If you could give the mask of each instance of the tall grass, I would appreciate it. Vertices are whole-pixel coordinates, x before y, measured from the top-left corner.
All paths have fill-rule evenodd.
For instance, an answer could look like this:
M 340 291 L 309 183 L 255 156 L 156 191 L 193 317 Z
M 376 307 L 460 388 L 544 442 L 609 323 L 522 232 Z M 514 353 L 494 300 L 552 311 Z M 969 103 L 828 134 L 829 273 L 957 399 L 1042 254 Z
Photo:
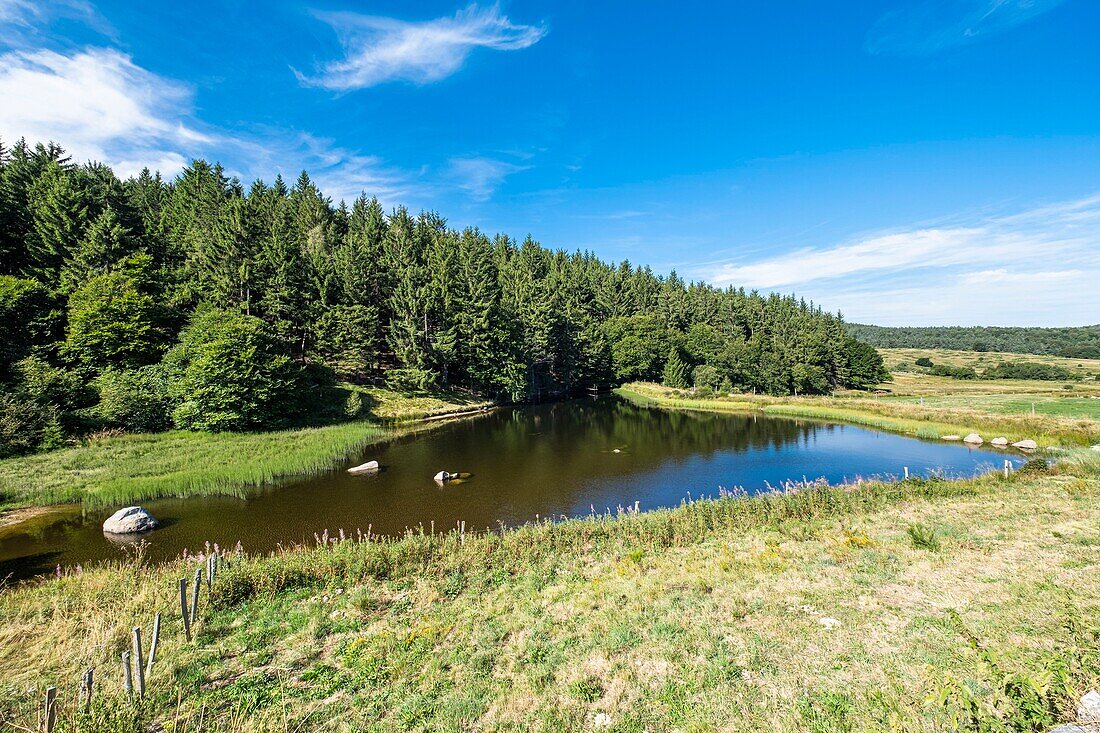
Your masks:
M 388 432 L 372 423 L 362 421 L 331 426 L 263 433 L 203 433 L 178 431 L 156 434 L 114 436 L 88 440 L 87 444 L 48 453 L 0 461 L 0 506 L 81 502 L 92 508 L 171 496 L 178 497 L 219 494 L 237 494 L 288 476 L 320 472 L 349 457 L 368 444 L 384 437 Z
M 553 609 L 561 583 L 578 582 L 594 591 L 600 581 L 577 579 L 590 564 L 624 557 L 610 574 L 645 572 L 638 563 L 670 551 L 685 565 L 685 575 L 666 589 L 694 599 L 690 577 L 700 569 L 692 564 L 696 552 L 709 563 L 729 563 L 733 573 L 760 573 L 760 583 L 771 573 L 776 547 L 730 554 L 723 547 L 746 534 L 799 537 L 799 530 L 821 531 L 822 523 L 903 505 L 910 507 L 925 500 L 942 508 L 948 500 L 992 497 L 1027 504 L 1028 498 L 1065 478 L 1029 472 L 1006 479 L 995 475 L 964 481 L 924 480 L 839 487 L 817 483 L 752 497 L 734 495 L 685 503 L 678 508 L 641 513 L 625 511 L 559 522 L 544 521 L 501 532 L 435 534 L 416 530 L 398 538 L 350 536 L 305 548 L 289 548 L 269 556 L 237 554 L 219 575 L 212 594 L 203 596 L 195 646 L 182 642 L 178 619 L 167 614 L 162 631 L 162 672 L 153 676 L 148 700 L 141 706 L 124 706 L 116 679 L 119 650 L 127 648 L 130 625 L 150 623 L 153 610 L 174 608 L 176 580 L 193 572 L 193 562 L 181 560 L 154 567 L 124 562 L 4 589 L 0 599 L 0 725 L 7 705 L 15 712 L 10 720 L 28 721 L 38 696 L 26 694 L 28 687 L 56 683 L 71 695 L 80 672 L 90 665 L 101 671 L 96 721 L 67 715 L 66 724 L 73 730 L 137 730 L 156 720 L 172 719 L 182 697 L 184 730 L 196 730 L 203 703 L 219 705 L 218 730 L 259 730 L 264 726 L 233 718 L 236 704 L 278 710 L 282 705 L 252 694 L 295 696 L 289 730 L 326 694 L 310 686 L 301 670 L 336 672 L 314 662 L 311 651 L 301 649 L 299 668 L 284 671 L 290 685 L 268 681 L 261 669 L 236 684 L 230 672 L 236 660 L 247 667 L 270 649 L 290 643 L 315 645 L 323 635 L 344 633 L 345 651 L 382 643 L 396 655 L 418 654 L 427 671 L 435 654 L 449 653 L 448 632 L 478 599 L 500 596 L 506 607 L 545 603 Z M 308 598 L 327 598 L 356 589 L 354 603 L 367 615 L 355 625 L 347 625 L 324 606 L 312 617 Z M 501 641 L 501 646 L 475 649 L 498 660 L 496 669 L 536 668 L 524 646 Z M 404 694 L 403 677 L 379 678 L 369 669 L 364 680 L 347 680 L 349 694 Z M 555 687 L 597 697 L 596 683 L 582 675 L 558 678 Z M 449 663 L 471 686 L 479 679 L 461 645 Z M 863 563 L 881 556 L 876 543 L 868 542 L 862 562 L 829 569 L 871 572 Z M 371 624 L 390 613 L 399 624 L 395 638 Z M 641 635 L 669 633 L 667 623 L 635 631 Z M 1074 476 L 1100 477 L 1100 465 L 1088 464 L 1089 473 L 1075 472 Z M 565 650 L 571 642 L 567 625 L 558 641 Z M 425 605 L 417 606 L 418 588 L 427 593 Z M 789 598 L 776 606 L 789 616 Z M 850 551 L 838 546 L 832 550 L 841 559 Z

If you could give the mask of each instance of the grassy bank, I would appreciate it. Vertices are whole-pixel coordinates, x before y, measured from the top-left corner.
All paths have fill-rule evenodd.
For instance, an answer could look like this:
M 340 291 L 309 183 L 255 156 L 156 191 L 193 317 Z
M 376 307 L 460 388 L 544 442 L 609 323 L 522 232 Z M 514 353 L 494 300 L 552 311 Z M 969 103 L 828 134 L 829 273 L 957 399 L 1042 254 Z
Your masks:
M 36 505 L 81 502 L 90 507 L 116 506 L 161 497 L 181 497 L 216 494 L 237 494 L 287 476 L 302 475 L 325 470 L 357 453 L 365 446 L 394 433 L 378 424 L 413 420 L 488 406 L 488 402 L 470 400 L 460 395 L 408 395 L 380 389 L 363 389 L 365 415 L 369 418 L 330 426 L 257 433 L 207 433 L 176 431 L 154 434 L 120 435 L 92 438 L 76 446 L 45 453 L 0 461 L 0 510 Z
M 646 383 L 631 383 L 618 390 L 622 396 L 664 407 L 720 411 L 755 411 L 781 416 L 840 421 L 923 438 L 937 439 L 950 434 L 963 435 L 976 431 L 988 440 L 1001 435 L 1013 442 L 1029 438 L 1035 440 L 1042 446 L 1084 446 L 1100 443 L 1100 420 L 1044 414 L 1014 413 L 1009 412 L 998 414 L 966 406 L 936 406 L 889 398 L 874 398 L 865 396 L 811 397 L 786 398 L 751 395 L 695 399 L 689 393 Z
M 201 601 L 196 643 L 182 640 L 175 580 L 194 571 L 185 561 L 155 568 L 126 564 L 9 589 L 0 595 L 0 725 L 32 727 L 44 687 L 60 688 L 62 730 L 274 731 L 313 730 L 810 730 L 815 731 L 972 729 L 1035 730 L 1070 717 L 1073 697 L 1100 681 L 1100 580 L 1095 549 L 1100 545 L 1100 459 L 1084 452 L 1060 469 L 959 482 L 917 481 L 849 487 L 810 486 L 797 493 L 696 502 L 678 509 L 531 526 L 488 536 L 409 536 L 395 541 L 349 541 L 267 557 L 236 557 Z M 123 702 L 118 661 L 135 624 L 148 628 L 157 609 L 166 614 L 157 662 L 142 706 Z M 74 712 L 78 676 L 93 666 L 99 684 L 92 717 Z

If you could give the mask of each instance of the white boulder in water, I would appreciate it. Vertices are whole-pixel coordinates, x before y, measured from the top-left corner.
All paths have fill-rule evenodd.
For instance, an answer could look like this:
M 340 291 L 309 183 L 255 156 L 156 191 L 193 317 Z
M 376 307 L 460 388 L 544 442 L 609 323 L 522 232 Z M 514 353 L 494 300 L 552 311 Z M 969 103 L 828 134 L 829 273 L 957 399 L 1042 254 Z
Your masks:
M 106 520 L 103 525 L 103 532 L 113 534 L 134 534 L 149 531 L 158 527 L 160 523 L 143 507 L 131 506 L 119 510 Z
M 374 472 L 380 470 L 380 466 L 378 460 L 372 460 L 362 464 L 348 469 L 348 472 L 354 474 L 361 473 Z
M 963 442 L 974 445 L 980 445 L 984 443 L 984 441 L 981 436 L 976 433 L 971 433 L 963 438 Z
M 1026 439 L 1013 443 L 1013 447 L 1020 449 L 1027 450 L 1034 450 L 1038 448 L 1038 445 L 1036 441 L 1030 439 Z
M 961 436 L 953 434 L 951 435 L 945 435 L 940 439 L 947 441 L 957 441 L 961 439 Z
M 992 445 L 1000 447 L 1007 446 L 1008 442 L 1007 438 L 1003 437 L 997 437 L 990 441 Z

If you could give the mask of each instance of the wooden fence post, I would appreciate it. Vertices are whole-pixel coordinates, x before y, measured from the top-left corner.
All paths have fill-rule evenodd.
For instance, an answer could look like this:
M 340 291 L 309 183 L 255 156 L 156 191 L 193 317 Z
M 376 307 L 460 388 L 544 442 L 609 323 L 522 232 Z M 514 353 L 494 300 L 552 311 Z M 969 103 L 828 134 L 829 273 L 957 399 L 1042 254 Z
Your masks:
M 181 613 L 186 641 L 191 642 L 190 619 L 188 611 L 187 594 L 187 586 L 188 582 L 186 578 L 179 579 L 180 603 Z
M 203 573 L 201 565 L 196 571 L 194 581 L 195 584 L 192 590 L 191 620 L 193 624 L 197 620 L 199 597 L 201 588 Z
M 52 733 L 56 722 L 56 700 L 57 688 L 52 686 L 46 689 L 45 698 L 44 721 L 44 728 L 47 733 Z
M 152 635 L 146 669 L 146 676 L 150 676 L 155 659 L 158 644 L 160 628 L 161 618 L 160 612 L 156 612 L 154 622 Z
M 122 661 L 123 677 L 123 685 L 128 697 L 132 698 L 133 694 L 133 686 L 130 656 L 130 652 L 123 652 L 121 657 Z
M 139 698 L 143 698 L 145 693 L 145 674 L 141 638 L 141 632 L 140 627 L 135 626 L 132 630 L 133 636 L 133 651 L 134 669 L 137 680 L 137 692 Z
M 85 714 L 90 714 L 93 694 L 94 679 L 93 675 L 93 671 L 90 667 L 83 675 L 82 686 L 83 705 Z

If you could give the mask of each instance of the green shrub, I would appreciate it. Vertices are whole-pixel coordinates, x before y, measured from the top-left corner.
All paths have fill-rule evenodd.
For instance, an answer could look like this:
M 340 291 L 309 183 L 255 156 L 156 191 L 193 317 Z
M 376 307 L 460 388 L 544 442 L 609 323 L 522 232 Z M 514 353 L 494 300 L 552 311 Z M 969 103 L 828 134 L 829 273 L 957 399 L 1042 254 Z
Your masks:
M 986 369 L 982 377 L 988 379 L 1010 379 L 1056 381 L 1070 381 L 1079 380 L 1080 376 L 1062 366 L 1032 362 L 1002 362 L 996 366 Z
M 569 687 L 570 695 L 576 699 L 581 701 L 590 703 L 595 702 L 601 698 L 604 693 L 604 688 L 598 679 L 591 676 L 572 682 Z
M 907 534 L 909 535 L 912 545 L 916 549 L 922 549 L 934 552 L 938 552 L 941 548 L 941 543 L 934 528 L 918 523 L 908 525 Z
M 55 411 L 34 401 L 12 393 L 0 392 L 0 458 L 4 458 L 31 453 L 39 450 L 42 445 L 47 425 L 55 418 Z
M 211 309 L 196 314 L 182 334 L 178 345 L 171 350 L 164 360 L 169 395 L 176 406 L 172 413 L 172 420 L 178 428 L 215 431 L 283 427 L 295 419 L 300 400 L 299 389 L 303 371 L 290 358 L 264 322 L 252 316 Z
M 346 399 L 344 407 L 344 413 L 347 418 L 354 419 L 362 415 L 364 407 L 362 396 L 359 392 L 352 391 Z
M 47 289 L 36 281 L 0 275 L 0 380 L 4 380 L 11 365 L 30 354 L 32 347 L 47 343 L 55 338 L 59 318 L 54 309 L 54 302 Z
M 68 312 L 69 328 L 66 346 L 68 352 L 85 364 L 98 370 L 111 367 L 130 368 L 153 363 L 158 359 L 164 344 L 164 334 L 157 324 L 159 308 L 153 296 L 143 291 L 134 277 L 120 271 L 91 278 L 70 296 Z
M 438 383 L 439 375 L 431 370 L 412 368 L 400 368 L 391 370 L 386 373 L 386 384 L 392 389 L 399 391 L 426 392 Z
M 170 427 L 170 400 L 167 394 L 163 371 L 159 365 L 133 370 L 108 370 L 95 380 L 94 385 L 100 395 L 94 412 L 105 425 L 122 428 L 132 432 L 156 432 Z
M 934 365 L 933 361 L 927 357 L 921 357 L 915 360 L 915 365 L 923 368 L 932 368 Z
M 957 366 L 945 364 L 938 364 L 933 366 L 929 370 L 929 374 L 936 376 L 943 376 L 958 379 L 970 380 L 977 379 L 977 373 L 972 367 L 966 366 Z
M 695 367 L 692 374 L 694 385 L 698 388 L 707 388 L 712 390 L 720 383 L 721 379 L 718 371 L 715 367 L 708 364 L 702 364 Z

